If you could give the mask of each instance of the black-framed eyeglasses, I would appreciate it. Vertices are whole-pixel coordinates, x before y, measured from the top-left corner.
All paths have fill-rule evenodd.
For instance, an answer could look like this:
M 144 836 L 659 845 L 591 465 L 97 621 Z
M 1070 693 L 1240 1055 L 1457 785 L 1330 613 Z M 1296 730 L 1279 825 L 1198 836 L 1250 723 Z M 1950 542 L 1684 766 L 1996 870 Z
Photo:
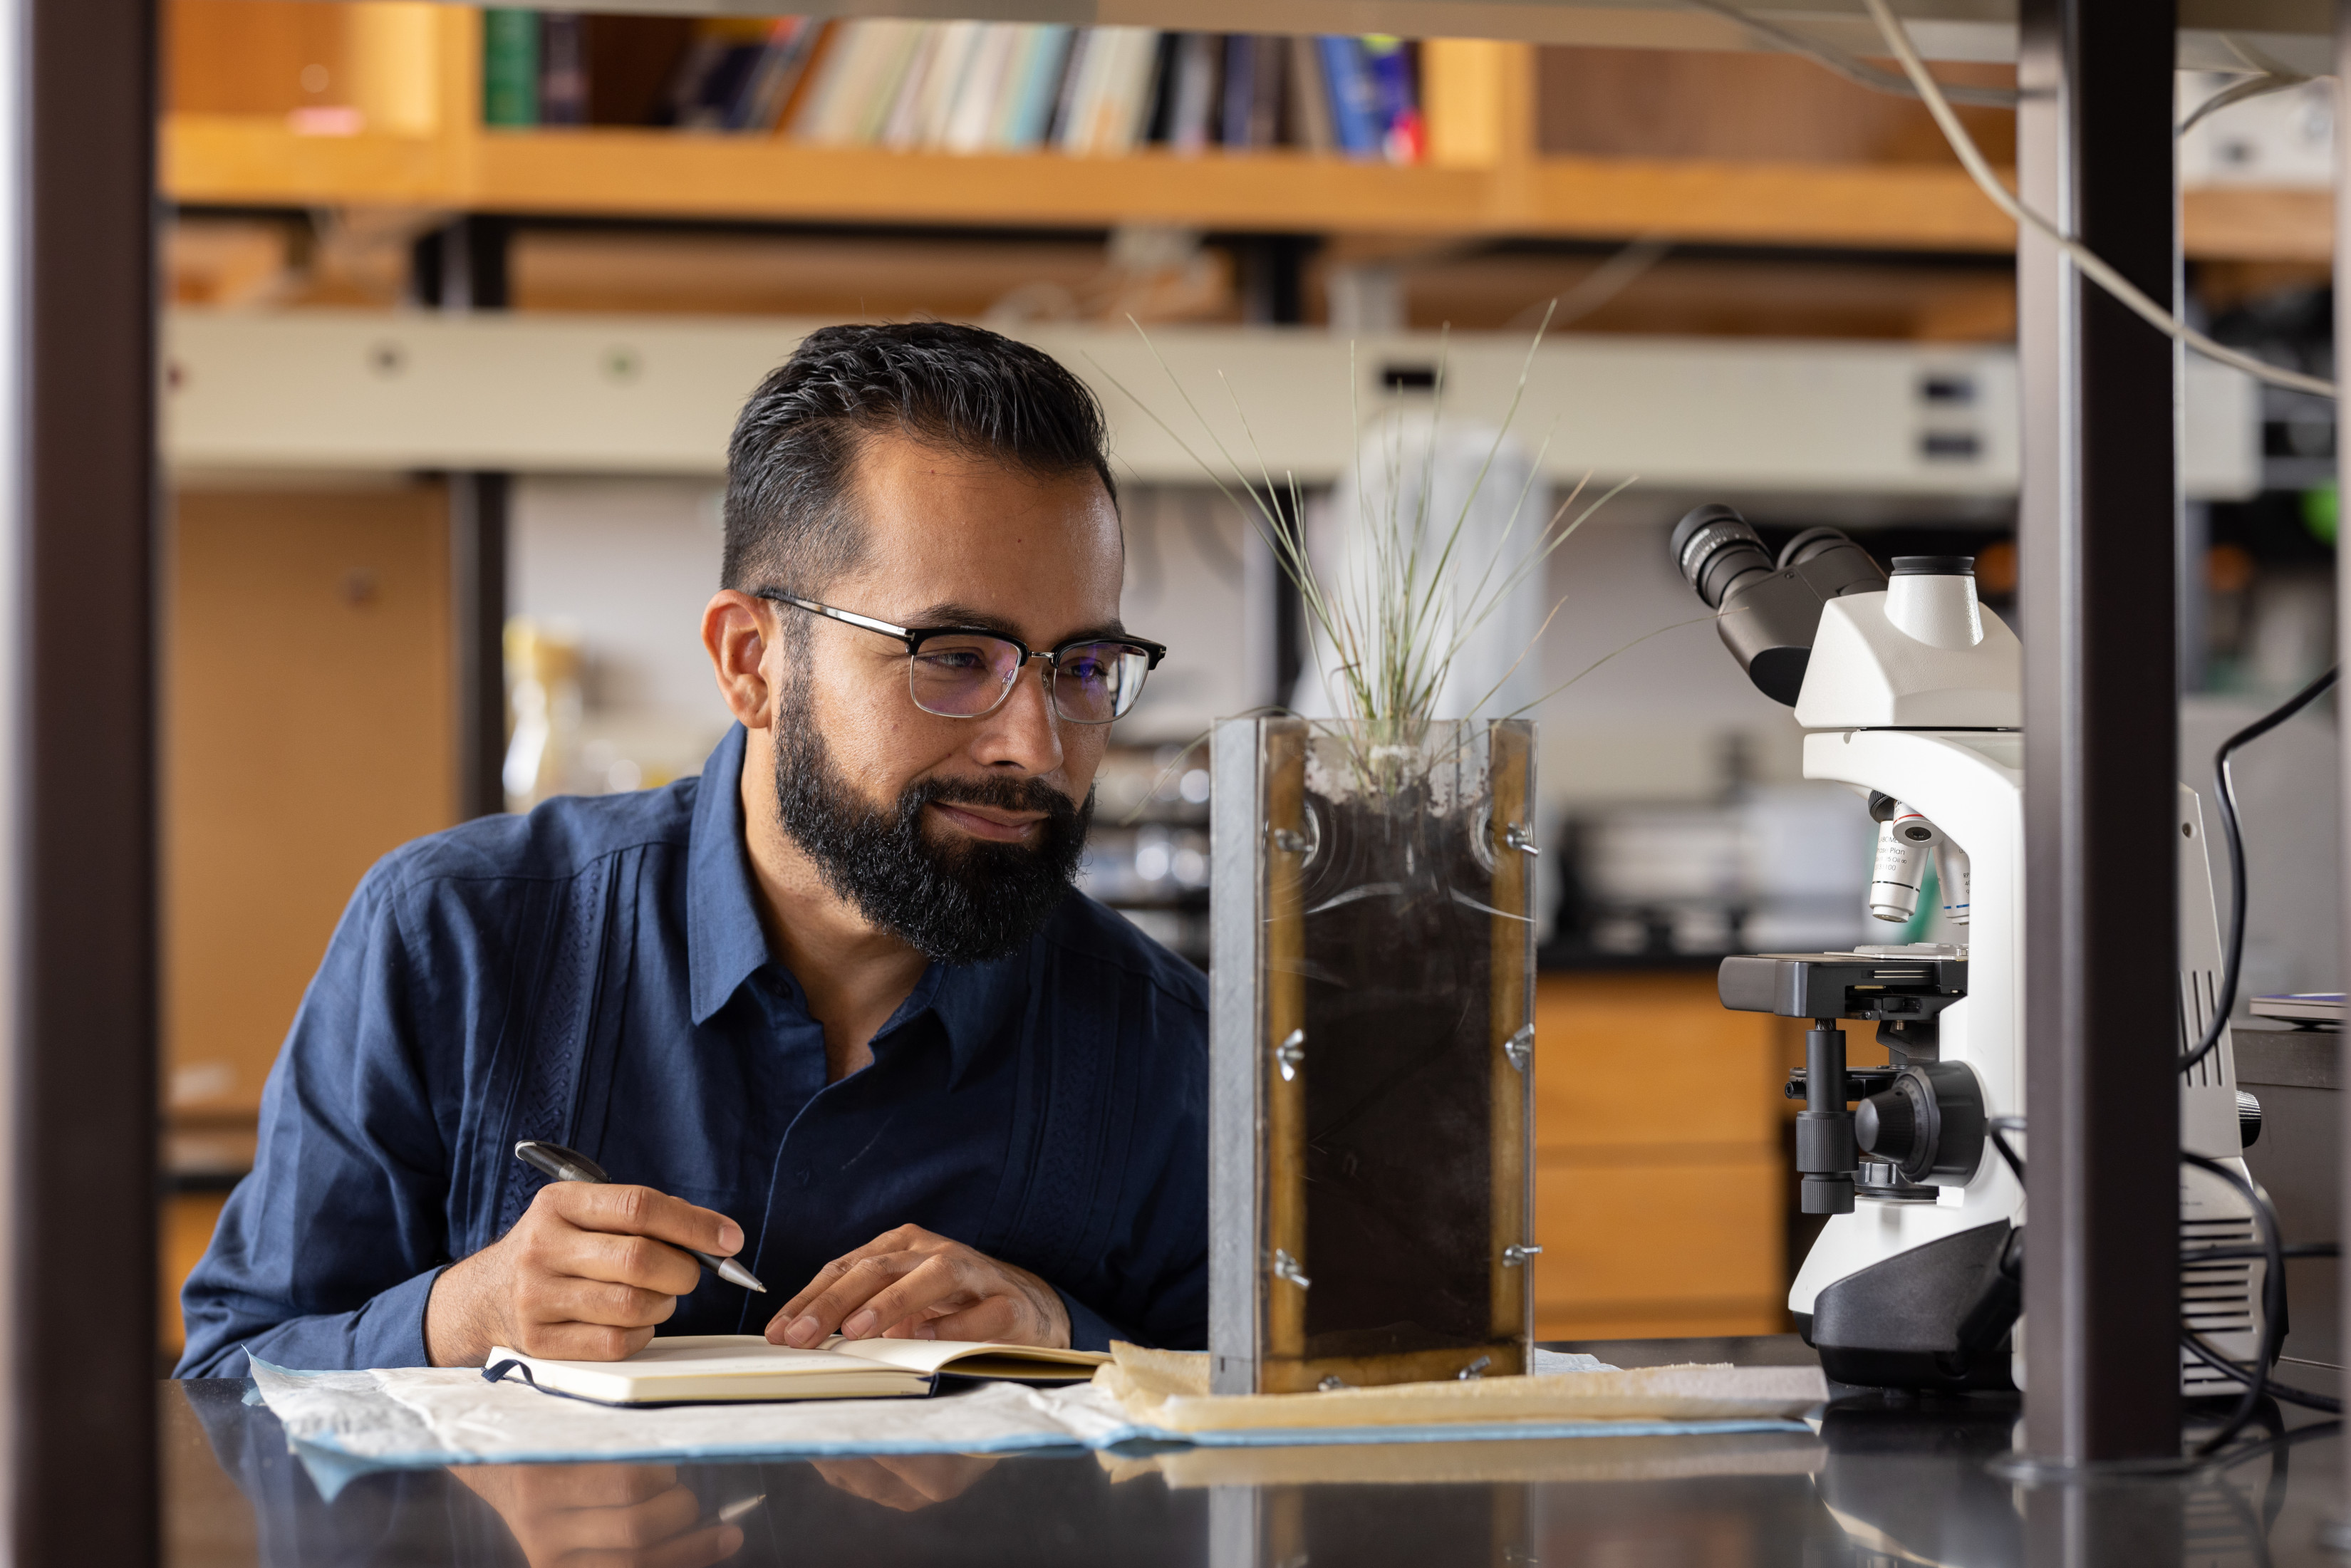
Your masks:
M 1032 652 L 1019 639 L 998 632 L 968 627 L 907 628 L 778 591 L 758 591 L 756 596 L 901 641 L 907 650 L 910 693 L 918 709 L 938 716 L 963 718 L 983 717 L 1002 706 L 1029 660 L 1045 660 L 1047 690 L 1055 712 L 1068 723 L 1108 724 L 1131 710 L 1149 673 L 1167 653 L 1163 644 L 1129 637 L 1077 639 L 1049 651 Z

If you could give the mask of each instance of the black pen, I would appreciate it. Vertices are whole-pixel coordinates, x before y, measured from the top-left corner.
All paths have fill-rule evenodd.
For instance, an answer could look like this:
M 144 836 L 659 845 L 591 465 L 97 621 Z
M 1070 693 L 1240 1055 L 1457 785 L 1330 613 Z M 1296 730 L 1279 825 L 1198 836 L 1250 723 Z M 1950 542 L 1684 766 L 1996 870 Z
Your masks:
M 545 1142 L 526 1140 L 515 1145 L 515 1157 L 557 1181 L 574 1181 L 598 1185 L 610 1185 L 612 1178 L 592 1161 L 567 1147 Z M 760 1293 L 766 1293 L 764 1284 L 732 1258 L 723 1259 L 696 1249 L 680 1247 L 682 1250 L 725 1281 Z

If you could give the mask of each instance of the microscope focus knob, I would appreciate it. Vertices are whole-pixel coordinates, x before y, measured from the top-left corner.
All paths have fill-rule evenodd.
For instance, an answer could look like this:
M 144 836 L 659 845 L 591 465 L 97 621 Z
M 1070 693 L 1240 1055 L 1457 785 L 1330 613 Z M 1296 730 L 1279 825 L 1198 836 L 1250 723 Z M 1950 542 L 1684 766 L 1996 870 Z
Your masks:
M 1982 1159 L 1986 1124 L 1981 1090 L 1973 1070 L 1960 1062 L 1938 1061 L 1906 1065 L 1886 1088 L 1860 1101 L 1854 1114 L 1854 1136 L 1858 1148 L 1876 1160 L 1893 1163 L 1907 1183 L 1932 1185 L 1941 1180 L 1961 1185 L 1972 1179 Z
M 1920 1125 L 1919 1107 L 1899 1082 L 1893 1087 L 1861 1100 L 1855 1113 L 1855 1139 L 1862 1151 L 1899 1166 L 1912 1163 L 1916 1159 Z

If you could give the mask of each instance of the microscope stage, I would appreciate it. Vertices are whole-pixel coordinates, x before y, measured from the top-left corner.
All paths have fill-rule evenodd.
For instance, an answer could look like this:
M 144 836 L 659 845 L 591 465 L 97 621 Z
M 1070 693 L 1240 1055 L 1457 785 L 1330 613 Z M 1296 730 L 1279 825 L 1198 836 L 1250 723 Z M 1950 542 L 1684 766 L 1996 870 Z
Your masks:
M 1719 993 L 1724 1008 L 1797 1018 L 1890 1021 L 1929 1019 L 1966 994 L 1968 963 L 1962 950 L 1921 944 L 1917 949 L 1882 948 L 1872 951 L 1735 956 L 1722 960 L 1719 974 Z

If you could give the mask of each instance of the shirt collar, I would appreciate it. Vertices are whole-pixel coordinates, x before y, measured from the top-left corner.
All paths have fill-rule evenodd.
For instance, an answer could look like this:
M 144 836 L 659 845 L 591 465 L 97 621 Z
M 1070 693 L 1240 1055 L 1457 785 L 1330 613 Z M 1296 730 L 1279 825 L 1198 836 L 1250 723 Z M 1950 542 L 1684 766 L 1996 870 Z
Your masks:
M 693 1022 L 699 1026 L 718 1011 L 750 976 L 769 961 L 769 951 L 755 899 L 748 861 L 740 787 L 747 737 L 743 726 L 732 726 L 702 768 L 690 825 L 686 886 L 689 987 Z
M 702 768 L 689 831 L 687 898 L 689 991 L 693 1022 L 699 1026 L 722 1009 L 748 978 L 772 959 L 758 909 L 749 864 L 740 787 L 748 735 L 739 723 L 731 727 Z M 935 1016 L 947 1040 L 954 1080 L 960 1080 L 1021 1000 L 1036 940 L 1021 951 L 994 963 L 956 966 L 932 963 L 890 1020 L 875 1034 L 877 1043 L 927 1012 Z

